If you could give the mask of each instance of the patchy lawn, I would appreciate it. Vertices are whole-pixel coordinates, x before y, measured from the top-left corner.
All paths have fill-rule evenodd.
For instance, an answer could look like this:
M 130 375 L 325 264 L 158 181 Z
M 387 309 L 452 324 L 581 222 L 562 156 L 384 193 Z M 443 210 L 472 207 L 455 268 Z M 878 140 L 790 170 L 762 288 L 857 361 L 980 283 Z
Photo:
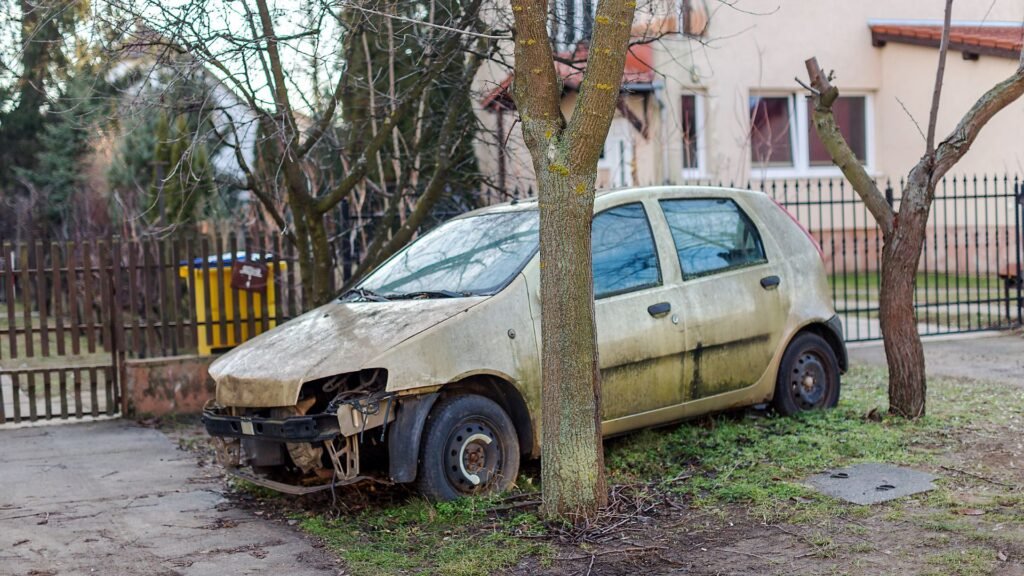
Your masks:
M 537 516 L 537 467 L 526 469 L 515 494 L 431 505 L 405 489 L 368 487 L 317 498 L 291 499 L 242 485 L 238 491 L 240 501 L 302 528 L 339 556 L 350 574 L 440 574 L 445 575 L 536 574 L 815 574 L 1024 575 L 1024 388 L 932 378 L 929 391 L 929 416 L 914 423 L 880 416 L 886 405 L 884 372 L 860 367 L 845 377 L 842 401 L 836 410 L 786 419 L 755 411 L 724 415 L 606 441 L 606 461 L 613 488 L 613 506 L 592 525 L 576 529 L 542 523 Z M 938 490 L 871 507 L 847 504 L 816 494 L 799 483 L 809 475 L 863 460 L 909 465 L 939 475 Z

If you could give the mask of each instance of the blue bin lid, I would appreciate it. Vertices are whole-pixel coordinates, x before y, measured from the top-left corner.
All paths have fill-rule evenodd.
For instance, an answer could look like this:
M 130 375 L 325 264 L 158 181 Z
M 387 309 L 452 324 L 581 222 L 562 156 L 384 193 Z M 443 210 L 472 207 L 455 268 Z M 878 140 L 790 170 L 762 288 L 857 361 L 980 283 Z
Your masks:
M 219 265 L 231 265 L 236 259 L 242 261 L 256 262 L 265 261 L 270 262 L 276 260 L 276 256 L 268 252 L 253 252 L 248 254 L 244 251 L 238 251 L 234 253 L 226 252 L 220 255 L 209 255 L 205 260 L 211 267 L 215 267 Z M 192 266 L 198 268 L 203 267 L 204 261 L 204 257 L 196 257 L 191 261 Z M 189 264 L 189 261 L 183 260 L 178 265 L 184 266 Z

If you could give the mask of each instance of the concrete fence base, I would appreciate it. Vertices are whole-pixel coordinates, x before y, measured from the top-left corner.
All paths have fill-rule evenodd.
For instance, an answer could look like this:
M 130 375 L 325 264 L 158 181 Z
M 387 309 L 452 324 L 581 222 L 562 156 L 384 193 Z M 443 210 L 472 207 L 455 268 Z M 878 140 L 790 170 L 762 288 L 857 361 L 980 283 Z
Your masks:
M 123 389 L 128 398 L 128 416 L 160 416 L 168 414 L 190 414 L 199 413 L 207 400 L 214 397 L 215 386 L 207 371 L 209 365 L 216 357 L 189 355 L 138 360 L 126 360 L 125 365 L 125 380 Z

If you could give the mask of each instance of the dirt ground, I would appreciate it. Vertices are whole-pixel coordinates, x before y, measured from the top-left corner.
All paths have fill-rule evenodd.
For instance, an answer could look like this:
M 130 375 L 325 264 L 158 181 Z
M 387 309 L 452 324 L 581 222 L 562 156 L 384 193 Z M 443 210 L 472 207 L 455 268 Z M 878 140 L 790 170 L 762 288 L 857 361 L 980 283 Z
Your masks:
M 808 521 L 777 525 L 771 517 L 759 517 L 740 506 L 700 511 L 687 507 L 661 505 L 645 518 L 629 523 L 612 540 L 589 546 L 561 546 L 550 567 L 529 559 L 512 572 L 518 576 L 545 574 L 564 576 L 689 574 L 696 575 L 849 575 L 1024 576 L 1024 429 L 1020 426 L 994 426 L 981 421 L 942 440 L 945 447 L 952 439 L 955 449 L 944 448 L 932 464 L 919 467 L 938 476 L 945 495 L 923 494 L 880 505 L 856 508 L 852 513 L 808 517 Z M 926 341 L 928 377 L 944 377 L 1024 387 L 1024 334 L 1004 334 Z M 850 351 L 852 363 L 885 365 L 881 343 L 855 346 Z

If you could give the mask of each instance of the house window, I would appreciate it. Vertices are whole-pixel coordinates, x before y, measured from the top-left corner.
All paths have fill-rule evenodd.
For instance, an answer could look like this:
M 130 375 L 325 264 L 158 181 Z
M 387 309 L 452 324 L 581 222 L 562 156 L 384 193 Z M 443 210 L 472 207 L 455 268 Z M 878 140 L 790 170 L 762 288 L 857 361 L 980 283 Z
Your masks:
M 838 171 L 814 129 L 812 101 L 802 94 L 774 95 L 755 95 L 749 97 L 750 125 L 750 149 L 752 169 L 759 176 L 772 177 L 827 176 Z M 840 130 L 858 159 L 870 170 L 872 142 L 871 119 L 871 97 L 862 95 L 839 97 L 833 105 L 833 113 Z
M 683 169 L 688 170 L 698 170 L 700 166 L 698 156 L 699 152 L 698 141 L 699 136 L 698 125 L 698 107 L 696 95 L 682 95 L 681 123 L 683 158 Z
M 751 96 L 750 101 L 751 132 L 750 136 L 752 160 L 755 166 L 784 167 L 792 167 L 794 163 L 793 147 L 794 117 L 791 97 L 773 97 Z
M 551 29 L 549 33 L 554 40 L 559 50 L 571 50 L 580 42 L 589 40 L 592 34 L 597 0 L 556 0 L 551 11 L 550 25 Z
M 862 163 L 866 163 L 867 155 L 867 129 L 865 96 L 840 96 L 833 104 L 832 108 L 833 114 L 842 134 L 857 158 Z M 806 98 L 808 119 L 807 126 L 809 149 L 809 166 L 832 166 L 833 162 L 824 145 L 819 138 L 813 125 L 813 100 Z

